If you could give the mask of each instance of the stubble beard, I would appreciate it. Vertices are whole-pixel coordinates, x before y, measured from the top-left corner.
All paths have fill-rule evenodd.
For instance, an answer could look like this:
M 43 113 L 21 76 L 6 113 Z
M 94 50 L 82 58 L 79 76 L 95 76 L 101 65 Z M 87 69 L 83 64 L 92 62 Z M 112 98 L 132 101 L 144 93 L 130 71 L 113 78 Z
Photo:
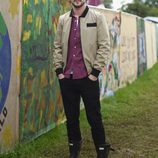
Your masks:
M 86 2 L 82 2 L 81 5 L 74 5 L 76 4 L 72 2 L 73 7 L 77 8 L 81 8 L 85 3 Z

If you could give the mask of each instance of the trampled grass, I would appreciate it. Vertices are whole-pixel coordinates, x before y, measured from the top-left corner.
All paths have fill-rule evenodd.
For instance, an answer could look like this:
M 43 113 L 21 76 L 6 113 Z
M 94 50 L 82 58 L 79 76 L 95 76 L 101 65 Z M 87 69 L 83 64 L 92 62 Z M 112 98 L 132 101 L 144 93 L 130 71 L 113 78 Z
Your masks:
M 109 158 L 158 158 L 158 62 L 152 69 L 144 73 L 144 75 L 139 78 L 134 82 L 126 87 L 121 89 L 116 92 L 114 96 L 109 98 L 105 98 L 102 102 L 102 114 L 105 127 L 107 140 L 112 146 L 116 150 L 110 152 Z M 0 155 L 0 158 L 68 158 L 68 152 L 66 131 L 65 124 L 61 124 L 53 130 L 31 142 L 26 143 L 22 145 L 17 146 L 13 152 L 6 154 Z M 83 110 L 80 117 L 82 134 L 83 136 L 83 144 L 81 152 L 81 158 L 95 158 L 96 156 L 94 147 L 89 126 L 87 122 L 84 110 Z

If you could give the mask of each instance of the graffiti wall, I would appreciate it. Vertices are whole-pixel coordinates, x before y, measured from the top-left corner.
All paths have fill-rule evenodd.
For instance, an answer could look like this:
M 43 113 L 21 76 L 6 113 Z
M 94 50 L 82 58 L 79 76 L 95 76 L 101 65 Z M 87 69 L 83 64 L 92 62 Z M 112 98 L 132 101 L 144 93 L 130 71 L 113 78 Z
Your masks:
M 138 66 L 137 57 L 137 37 L 136 20 L 135 16 L 131 16 L 131 15 L 126 13 L 122 13 L 121 19 L 122 23 L 121 28 L 121 43 L 120 60 L 120 87 L 127 85 L 129 83 L 133 82 L 137 77 L 137 64 Z
M 99 78 L 100 86 L 100 90 L 101 98 L 103 98 L 105 96 L 113 95 L 113 91 L 117 89 L 118 89 L 120 82 L 120 47 L 121 25 L 121 12 L 115 12 L 111 10 L 100 9 L 91 7 L 92 8 L 100 12 L 105 15 L 106 20 L 109 28 L 110 41 L 111 47 L 111 53 L 109 57 L 109 61 L 107 65 L 103 68 L 102 73 L 100 73 Z
M 53 42 L 57 25 L 59 15 L 67 10 L 69 6 L 68 2 L 62 1 L 60 3 L 56 0 L 40 0 L 38 1 L 31 0 L 27 1 L 23 1 L 23 19 L 22 42 L 22 62 L 21 75 L 20 98 L 20 140 L 22 141 L 26 139 L 35 137 L 46 132 L 51 129 L 57 124 L 63 120 L 64 114 L 62 103 L 62 100 L 59 89 L 58 81 L 52 67 L 51 55 L 52 51 Z
M 146 48 L 145 33 L 145 27 L 144 20 L 141 18 L 137 17 L 137 35 L 138 51 L 138 76 L 142 75 L 143 73 L 147 68 L 147 61 L 146 52 Z
M 16 142 L 18 139 L 19 116 L 19 102 L 18 98 L 19 94 L 19 81 L 20 67 L 19 63 L 20 55 L 20 21 L 20 15 L 21 11 L 20 6 L 20 0 L 12 1 L 14 0 L 0 0 L 0 152 L 5 151 L 12 147 Z
M 113 95 L 113 91 L 114 91 L 123 86 L 134 81 L 137 77 L 137 63 L 138 65 L 137 58 L 137 34 L 136 21 L 136 17 L 128 14 L 123 13 L 105 9 L 101 9 L 93 8 L 105 15 L 109 28 L 110 41 L 111 45 L 111 51 L 109 63 L 103 70 L 99 77 L 100 83 L 101 98 L 102 97 L 112 95 Z M 129 22 L 132 25 L 128 26 Z
M 0 0 L 0 151 L 6 151 L 20 141 L 21 142 L 27 139 L 32 139 L 44 133 L 53 128 L 64 120 L 64 113 L 61 96 L 57 79 L 53 67 L 52 61 L 53 43 L 58 21 L 59 15 L 70 9 L 70 5 L 68 1 L 62 0 L 10 0 Z M 150 22 L 144 22 L 143 19 L 128 14 L 105 9 L 93 8 L 104 14 L 108 24 L 111 47 L 111 53 L 109 59 L 109 63 L 104 67 L 102 72 L 99 77 L 101 97 L 114 95 L 114 91 L 132 82 L 147 69 L 151 68 L 157 61 L 158 53 L 158 45 L 156 41 L 158 42 L 158 26 Z
M 157 55 L 155 41 L 156 43 L 156 35 L 155 37 L 156 33 L 156 29 L 155 24 L 151 23 L 153 22 L 145 21 L 145 34 L 147 38 L 146 39 L 146 44 L 147 42 L 146 48 L 147 52 L 146 50 L 147 54 L 147 69 L 151 68 L 156 62 L 157 60 Z

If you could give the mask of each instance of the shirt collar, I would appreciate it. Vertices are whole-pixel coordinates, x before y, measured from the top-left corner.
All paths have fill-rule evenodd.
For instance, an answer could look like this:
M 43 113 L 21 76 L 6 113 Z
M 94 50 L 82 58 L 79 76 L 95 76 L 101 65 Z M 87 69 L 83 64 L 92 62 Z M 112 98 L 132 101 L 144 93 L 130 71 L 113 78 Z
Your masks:
M 89 8 L 87 5 L 84 11 L 80 17 L 84 17 L 83 18 L 87 15 Z M 71 9 L 70 16 L 71 17 L 73 17 L 73 9 Z

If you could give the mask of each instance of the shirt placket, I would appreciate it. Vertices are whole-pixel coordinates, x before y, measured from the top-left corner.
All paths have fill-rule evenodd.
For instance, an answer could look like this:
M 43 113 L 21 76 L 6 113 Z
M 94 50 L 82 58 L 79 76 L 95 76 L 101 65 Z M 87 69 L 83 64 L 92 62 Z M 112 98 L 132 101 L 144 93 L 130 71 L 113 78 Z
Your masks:
M 73 48 L 72 61 L 72 65 L 71 74 L 75 73 L 73 71 L 73 69 L 75 60 L 77 52 L 77 31 L 79 23 L 79 22 L 78 18 L 73 17 L 75 18 L 72 20 L 74 20 L 73 27 L 73 35 L 74 33 L 73 42 Z

